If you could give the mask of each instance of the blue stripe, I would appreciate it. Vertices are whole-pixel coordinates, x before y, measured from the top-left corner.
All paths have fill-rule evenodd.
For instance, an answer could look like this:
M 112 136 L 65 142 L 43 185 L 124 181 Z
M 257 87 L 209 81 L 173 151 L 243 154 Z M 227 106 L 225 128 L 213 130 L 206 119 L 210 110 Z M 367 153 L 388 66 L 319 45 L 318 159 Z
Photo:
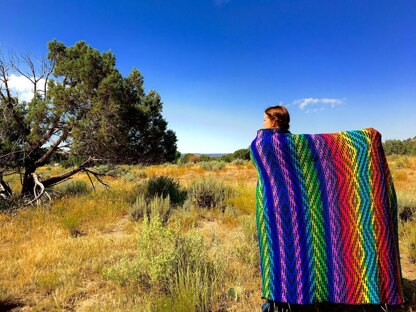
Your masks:
M 270 250 L 272 263 L 269 264 L 271 270 L 272 270 L 270 278 L 273 278 L 272 283 L 270 283 L 271 298 L 266 298 L 275 301 L 281 301 L 281 295 L 282 291 L 281 286 L 281 272 L 279 248 L 279 244 L 277 240 L 278 235 L 277 226 L 276 228 L 277 222 L 274 214 L 269 212 L 273 210 L 273 200 L 270 206 L 270 199 L 274 199 L 271 192 L 272 187 L 266 171 L 261 160 L 261 157 L 259 153 L 255 144 L 257 140 L 254 140 L 251 145 L 251 149 L 255 160 L 258 167 L 261 178 L 263 182 L 264 199 L 266 202 L 264 206 L 265 212 L 264 210 L 265 221 L 266 225 L 270 225 L 270 229 L 271 230 L 267 229 L 266 233 L 269 243 Z

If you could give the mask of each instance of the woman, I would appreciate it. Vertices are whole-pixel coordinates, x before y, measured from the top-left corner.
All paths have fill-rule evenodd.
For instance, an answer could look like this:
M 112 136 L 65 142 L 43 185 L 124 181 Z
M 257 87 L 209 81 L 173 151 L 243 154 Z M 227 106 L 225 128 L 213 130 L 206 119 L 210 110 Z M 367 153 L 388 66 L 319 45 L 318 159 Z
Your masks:
M 279 132 L 286 133 L 290 133 L 289 129 L 290 117 L 288 110 L 283 106 L 278 105 L 278 106 L 269 107 L 265 110 L 264 115 L 264 121 L 263 128 L 267 129 L 272 128 Z M 267 299 L 267 302 L 262 305 L 262 312 L 274 312 L 276 307 L 278 311 L 284 311 L 288 309 L 288 305 L 271 301 L 271 300 Z
M 290 133 L 289 128 L 290 116 L 288 110 L 283 106 L 278 105 L 280 106 L 273 106 L 266 109 L 264 113 L 264 121 L 263 128 L 276 128 L 285 133 Z

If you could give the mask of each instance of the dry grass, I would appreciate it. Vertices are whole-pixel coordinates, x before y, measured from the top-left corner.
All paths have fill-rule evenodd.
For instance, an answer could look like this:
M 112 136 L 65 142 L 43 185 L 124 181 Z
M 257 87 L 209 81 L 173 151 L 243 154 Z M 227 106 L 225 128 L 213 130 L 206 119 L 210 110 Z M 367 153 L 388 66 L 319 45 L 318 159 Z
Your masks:
M 182 271 L 178 284 L 172 286 L 170 295 L 151 284 L 132 282 L 121 284 L 106 277 L 104 271 L 121 263 L 138 258 L 138 238 L 143 225 L 142 220 L 135 222 L 129 217 L 130 205 L 135 201 L 133 188 L 142 180 L 155 175 L 169 175 L 178 180 L 182 186 L 188 188 L 202 176 L 213 176 L 235 190 L 235 195 L 227 200 L 224 214 L 218 209 L 199 209 L 187 200 L 181 209 L 175 209 L 169 220 L 169 224 L 177 226 L 185 234 L 195 231 L 203 236 L 207 252 L 216 265 L 224 268 L 223 275 L 219 274 L 218 291 L 210 304 L 213 311 L 259 311 L 262 303 L 255 219 L 255 197 L 256 173 L 252 163 L 234 165 L 227 164 L 224 168 L 205 170 L 197 165 L 171 165 L 140 167 L 125 167 L 130 172 L 119 178 L 105 178 L 111 186 L 109 190 L 99 187 L 79 196 L 65 196 L 55 199 L 51 207 L 35 207 L 24 210 L 15 216 L 0 213 L 0 310 L 27 311 L 160 311 L 167 306 L 176 311 L 190 311 L 200 296 L 205 296 L 203 291 L 196 297 L 191 287 L 204 277 L 195 279 L 188 271 Z M 403 275 L 407 293 L 413 304 L 406 307 L 383 307 L 389 311 L 416 311 L 416 266 L 413 262 L 416 221 L 411 219 L 400 224 L 400 244 Z M 396 189 L 401 207 L 412 207 L 416 201 L 416 158 L 388 157 Z M 351 306 L 321 304 L 304 306 L 291 305 L 291 311 L 380 311 L 381 307 Z M 45 167 L 40 170 L 40 174 L 52 176 L 66 171 L 59 167 Z M 20 183 L 16 176 L 7 178 L 16 192 Z M 86 176 L 78 174 L 72 179 L 89 183 Z

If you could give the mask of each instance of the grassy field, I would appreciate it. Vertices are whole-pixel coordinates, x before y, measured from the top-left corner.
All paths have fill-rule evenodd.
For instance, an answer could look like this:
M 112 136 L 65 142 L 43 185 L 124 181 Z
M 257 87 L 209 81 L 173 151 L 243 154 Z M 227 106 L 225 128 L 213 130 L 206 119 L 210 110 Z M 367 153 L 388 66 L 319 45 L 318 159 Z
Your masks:
M 50 206 L 29 207 L 15 215 L 0 212 L 0 311 L 259 311 L 262 304 L 257 240 L 255 224 L 255 198 L 256 172 L 251 162 L 236 162 L 228 165 L 213 163 L 140 167 L 121 166 L 115 176 L 103 178 L 111 188 L 96 184 L 96 191 L 92 190 L 86 175 L 80 173 L 53 190 L 56 196 Z M 401 307 L 385 306 L 356 306 L 321 304 L 302 306 L 290 305 L 293 311 L 416 311 L 416 202 L 416 157 L 390 156 L 388 160 L 398 196 L 400 221 L 399 229 L 401 260 L 406 293 L 412 301 L 410 305 Z M 219 194 L 213 208 L 202 208 L 190 199 L 170 209 L 169 203 L 157 198 L 146 205 L 141 197 L 143 184 L 152 177 L 162 175 L 169 176 L 179 182 L 182 189 L 200 192 L 199 185 L 211 177 L 209 189 Z M 41 176 L 50 176 L 63 172 L 63 167 L 41 167 Z M 16 191 L 19 185 L 18 177 L 10 176 L 8 181 Z

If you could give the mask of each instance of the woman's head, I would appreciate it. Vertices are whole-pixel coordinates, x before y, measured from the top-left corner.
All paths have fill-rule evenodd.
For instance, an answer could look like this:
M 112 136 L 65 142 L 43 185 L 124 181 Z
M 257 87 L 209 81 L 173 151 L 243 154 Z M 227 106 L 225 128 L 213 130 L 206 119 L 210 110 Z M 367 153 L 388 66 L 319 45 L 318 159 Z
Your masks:
M 284 130 L 289 130 L 290 116 L 288 110 L 283 106 L 280 105 L 276 106 L 269 107 L 265 110 L 264 117 L 264 121 L 263 128 L 280 128 Z

